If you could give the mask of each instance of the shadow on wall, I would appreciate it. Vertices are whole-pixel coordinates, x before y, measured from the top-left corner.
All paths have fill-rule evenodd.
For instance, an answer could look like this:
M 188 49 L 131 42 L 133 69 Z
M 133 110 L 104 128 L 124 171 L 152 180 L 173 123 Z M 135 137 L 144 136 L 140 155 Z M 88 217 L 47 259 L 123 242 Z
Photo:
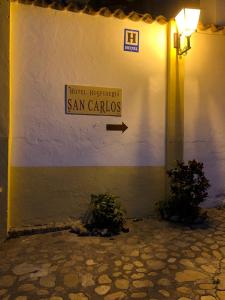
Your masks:
M 194 40 L 195 44 L 193 51 L 187 61 L 188 74 L 186 84 L 187 89 L 186 93 L 185 114 L 186 118 L 185 123 L 186 136 L 185 137 L 185 159 L 191 159 L 195 158 L 204 163 L 205 173 L 210 182 L 211 186 L 209 190 L 209 196 L 203 205 L 209 207 L 216 206 L 225 200 L 225 124 L 224 120 L 225 106 L 224 96 L 225 92 L 225 87 L 223 82 L 224 74 L 224 63 L 221 59 L 225 49 L 225 41 L 224 36 L 217 36 L 213 35 L 207 36 L 198 34 Z M 205 51 L 203 56 L 201 50 L 204 46 Z
M 134 198 L 141 202 L 142 209 L 146 206 L 146 214 L 152 213 L 155 208 L 155 202 L 164 199 L 164 182 L 165 178 L 164 174 L 165 170 L 164 166 L 165 148 L 165 114 L 161 115 L 161 105 L 164 107 L 165 101 L 160 96 L 160 91 L 157 97 L 157 92 L 159 85 L 157 78 L 157 73 L 154 77 L 153 75 L 139 87 L 141 91 L 141 97 L 135 100 L 139 102 L 139 110 L 136 116 L 138 119 L 138 129 L 135 136 L 137 146 L 135 150 L 136 164 L 142 166 L 146 173 L 143 179 L 143 174 L 137 173 L 131 179 L 129 186 L 137 186 L 134 196 Z M 150 165 L 144 167 L 144 161 L 150 161 Z M 137 208 L 137 214 L 141 215 L 140 213 Z M 155 98 L 152 100 L 153 94 Z M 142 199 L 138 198 L 142 195 Z M 155 93 L 152 93 L 153 89 Z M 162 101 L 164 101 L 163 105 L 162 105 Z M 141 193 L 137 191 L 143 191 Z
M 206 176 L 209 178 L 211 186 L 209 189 L 209 194 L 208 198 L 203 205 L 211 207 L 219 205 L 223 201 L 225 201 L 225 130 L 224 121 L 225 103 L 221 98 L 221 92 L 222 85 L 217 91 L 216 88 L 209 85 L 202 80 L 200 83 L 200 90 L 202 91 L 207 85 L 207 89 L 204 92 L 200 93 L 200 98 L 203 103 L 201 106 L 199 101 L 199 110 L 201 111 L 204 104 L 204 113 L 200 118 L 200 122 L 204 117 L 204 127 L 208 129 L 208 137 L 202 139 L 205 140 L 202 144 L 200 140 L 200 149 L 198 145 L 196 152 L 199 156 L 199 160 L 202 156 L 204 163 Z M 196 122 L 196 126 L 198 126 L 198 122 Z M 212 89 L 214 88 L 214 92 Z

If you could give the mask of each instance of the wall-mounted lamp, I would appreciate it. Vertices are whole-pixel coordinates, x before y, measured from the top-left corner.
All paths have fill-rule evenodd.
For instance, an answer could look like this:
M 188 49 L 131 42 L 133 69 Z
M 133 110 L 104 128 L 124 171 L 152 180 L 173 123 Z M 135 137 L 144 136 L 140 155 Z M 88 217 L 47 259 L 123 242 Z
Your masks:
M 175 18 L 178 32 L 174 34 L 174 46 L 177 50 L 178 55 L 186 54 L 188 50 L 191 49 L 190 39 L 191 35 L 197 28 L 199 18 L 200 14 L 200 10 L 198 9 L 193 9 L 183 8 Z

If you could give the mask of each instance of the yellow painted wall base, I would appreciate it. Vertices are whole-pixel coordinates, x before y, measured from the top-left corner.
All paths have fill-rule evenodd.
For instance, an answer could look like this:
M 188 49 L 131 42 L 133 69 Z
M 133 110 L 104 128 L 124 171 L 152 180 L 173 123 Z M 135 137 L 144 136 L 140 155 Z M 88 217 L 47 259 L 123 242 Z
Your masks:
M 0 240 L 5 238 L 7 233 L 7 219 L 8 205 L 7 201 L 8 197 L 8 146 L 8 138 L 6 137 L 4 138 L 0 137 L 0 170 L 1 174 L 0 178 Z
M 10 1 L 0 0 L 0 51 L 0 240 L 6 237 L 7 231 L 7 224 L 8 202 L 8 158 L 9 124 L 9 101 L 10 97 L 9 80 L 9 31 L 10 25 L 9 21 L 10 9 L 9 11 Z
M 155 201 L 162 200 L 164 196 L 164 173 L 165 171 L 163 167 L 32 167 L 28 168 L 18 167 L 11 168 L 11 218 L 11 222 L 10 227 L 15 227 L 27 225 L 31 225 L 44 224 L 55 221 L 59 222 L 68 220 L 69 215 L 78 218 L 84 214 L 90 200 L 90 194 L 95 193 L 103 193 L 108 192 L 119 196 L 123 206 L 127 211 L 128 217 L 148 216 L 154 212 L 154 205 Z

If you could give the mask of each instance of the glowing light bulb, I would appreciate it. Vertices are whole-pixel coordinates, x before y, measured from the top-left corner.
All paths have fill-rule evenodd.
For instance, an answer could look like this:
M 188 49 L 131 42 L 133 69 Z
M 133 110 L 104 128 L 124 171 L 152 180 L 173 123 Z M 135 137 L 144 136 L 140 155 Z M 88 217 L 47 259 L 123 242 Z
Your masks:
M 183 8 L 175 18 L 179 34 L 181 35 L 190 36 L 197 28 L 198 23 L 200 14 L 200 10 L 198 9 L 193 9 Z

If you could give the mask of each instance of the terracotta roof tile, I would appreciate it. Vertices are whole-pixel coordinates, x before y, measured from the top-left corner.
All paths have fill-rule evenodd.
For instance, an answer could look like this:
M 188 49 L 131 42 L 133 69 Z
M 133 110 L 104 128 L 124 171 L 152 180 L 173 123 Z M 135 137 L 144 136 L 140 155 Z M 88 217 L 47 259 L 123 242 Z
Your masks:
M 90 0 L 10 0 L 13 1 L 17 1 L 24 4 L 32 4 L 37 6 L 46 7 L 51 7 L 52 9 L 73 11 L 74 12 L 82 12 L 91 15 L 101 15 L 105 17 L 109 17 L 113 16 L 120 19 L 128 18 L 133 21 L 142 21 L 149 24 L 153 23 L 155 21 L 163 25 L 167 23 L 168 19 L 161 15 L 153 17 L 150 13 L 141 13 L 134 10 L 129 10 L 129 8 L 125 10 L 121 8 L 118 8 L 118 5 L 113 5 L 98 7 L 93 7 L 88 4 Z M 225 26 L 217 26 L 213 24 L 209 25 L 205 25 L 199 22 L 198 28 L 198 32 L 204 31 L 208 33 L 212 33 L 225 34 Z
M 198 27 L 198 32 L 216 33 L 221 34 L 225 34 L 225 26 L 217 26 L 213 24 L 207 25 L 205 25 L 201 22 L 199 22 Z
M 117 8 L 113 9 L 105 6 L 98 8 L 93 8 L 92 6 L 83 4 L 81 2 L 74 0 L 18 0 L 19 3 L 27 4 L 31 4 L 42 7 L 49 7 L 53 9 L 62 10 L 67 10 L 75 12 L 82 12 L 91 15 L 101 15 L 105 17 L 109 17 L 113 16 L 120 19 L 128 18 L 133 21 L 142 21 L 146 23 L 151 23 L 155 21 L 161 24 L 165 24 L 168 20 L 162 16 L 158 16 L 154 18 L 151 14 L 147 13 L 142 13 L 131 10 L 132 11 L 125 11 L 121 8 Z M 11 0 L 12 2 L 17 0 Z

